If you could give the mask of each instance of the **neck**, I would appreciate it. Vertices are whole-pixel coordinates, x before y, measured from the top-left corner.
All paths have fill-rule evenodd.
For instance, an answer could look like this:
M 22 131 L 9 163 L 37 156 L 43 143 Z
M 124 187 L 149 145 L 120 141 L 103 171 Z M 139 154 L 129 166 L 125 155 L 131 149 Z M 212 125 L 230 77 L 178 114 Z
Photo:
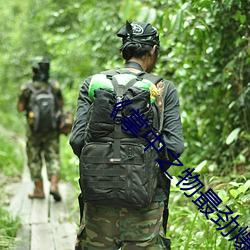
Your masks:
M 130 70 L 138 72 L 136 71 L 144 71 L 143 66 L 142 68 L 141 63 L 135 60 L 130 60 L 126 62 L 124 67 Z
M 148 73 L 150 73 L 151 70 L 149 68 L 150 63 L 149 60 L 149 56 L 145 55 L 143 58 L 143 59 L 136 58 L 132 58 L 126 62 L 125 67 L 130 70 L 136 72 L 144 71 Z M 126 66 L 127 65 L 129 66 Z M 135 66 L 136 65 L 138 66 Z

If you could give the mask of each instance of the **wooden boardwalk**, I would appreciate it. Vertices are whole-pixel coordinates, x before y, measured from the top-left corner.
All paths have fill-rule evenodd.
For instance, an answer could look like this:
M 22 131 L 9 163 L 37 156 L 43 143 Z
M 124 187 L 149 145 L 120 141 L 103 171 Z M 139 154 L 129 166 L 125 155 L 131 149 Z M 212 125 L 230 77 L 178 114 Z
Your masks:
M 9 208 L 13 216 L 17 216 L 21 219 L 22 227 L 19 231 L 15 241 L 15 243 L 11 250 L 73 250 L 76 236 L 78 219 L 78 207 L 76 200 L 77 200 L 74 188 L 70 183 L 66 183 L 60 182 L 59 187 L 62 198 L 62 202 L 55 202 L 52 196 L 49 195 L 49 183 L 45 177 L 46 175 L 45 169 L 43 170 L 44 182 L 44 187 L 46 198 L 41 200 L 37 199 L 32 200 L 28 198 L 28 193 L 33 192 L 33 183 L 31 182 L 28 170 L 26 166 L 22 178 L 22 182 L 11 186 L 11 190 L 14 195 L 11 200 Z

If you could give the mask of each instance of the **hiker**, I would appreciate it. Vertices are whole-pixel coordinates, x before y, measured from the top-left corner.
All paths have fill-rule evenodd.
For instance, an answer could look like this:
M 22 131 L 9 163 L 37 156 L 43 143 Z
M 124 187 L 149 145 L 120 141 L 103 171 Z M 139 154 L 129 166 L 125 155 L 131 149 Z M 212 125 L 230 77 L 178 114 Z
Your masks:
M 33 73 L 33 81 L 26 84 L 21 87 L 21 92 L 18 98 L 18 102 L 17 106 L 18 112 L 25 112 L 27 118 L 26 135 L 27 139 L 26 148 L 27 157 L 31 178 L 35 185 L 34 192 L 27 195 L 31 199 L 41 199 L 45 198 L 42 174 L 43 158 L 46 165 L 47 172 L 47 176 L 50 182 L 50 193 L 56 202 L 61 200 L 61 196 L 58 189 L 58 185 L 60 178 L 59 139 L 58 124 L 58 118 L 64 103 L 62 94 L 58 82 L 49 79 L 49 72 L 50 62 L 47 58 L 41 57 L 36 57 L 30 60 Z
M 179 101 L 176 89 L 172 83 L 150 73 L 154 67 L 157 60 L 160 47 L 159 35 L 157 31 L 151 24 L 143 22 L 126 22 L 126 26 L 121 29 L 116 35 L 122 39 L 122 45 L 120 51 L 125 61 L 124 68 L 116 70 L 106 71 L 86 78 L 79 91 L 75 122 L 71 131 L 70 144 L 74 153 L 80 158 L 80 177 L 79 181 L 81 190 L 79 197 L 80 215 L 81 224 L 77 237 L 75 249 L 81 250 L 108 249 L 165 249 L 170 249 L 170 240 L 165 238 L 168 213 L 167 205 L 170 187 L 170 181 L 156 163 L 158 157 L 171 163 L 176 159 L 166 151 L 171 150 L 174 155 L 181 154 L 184 149 Z M 153 141 L 152 134 L 157 135 L 156 127 L 160 130 L 162 143 L 154 148 L 145 146 Z M 134 118 L 138 119 L 137 130 L 130 126 Z M 172 164 L 165 164 L 164 168 L 168 169 Z M 121 107 L 115 111 L 114 107 Z M 165 145 L 162 151 L 161 144 Z

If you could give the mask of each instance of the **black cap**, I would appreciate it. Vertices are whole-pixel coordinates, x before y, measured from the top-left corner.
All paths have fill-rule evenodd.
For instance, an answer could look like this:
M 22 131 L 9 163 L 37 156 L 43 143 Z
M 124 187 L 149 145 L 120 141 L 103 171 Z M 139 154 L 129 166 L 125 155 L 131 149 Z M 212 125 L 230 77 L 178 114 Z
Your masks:
M 50 63 L 49 59 L 41 56 L 36 56 L 38 57 L 31 58 L 29 61 L 31 65 L 32 68 L 39 68 L 41 64 L 50 64 Z
M 122 50 L 128 45 L 132 43 L 136 43 L 149 45 L 151 46 L 156 45 L 160 45 L 158 32 L 157 31 L 151 24 L 143 22 L 128 22 L 127 20 L 125 27 L 121 28 L 119 32 L 117 34 L 118 37 L 122 37 L 123 41 L 123 45 L 121 49 Z

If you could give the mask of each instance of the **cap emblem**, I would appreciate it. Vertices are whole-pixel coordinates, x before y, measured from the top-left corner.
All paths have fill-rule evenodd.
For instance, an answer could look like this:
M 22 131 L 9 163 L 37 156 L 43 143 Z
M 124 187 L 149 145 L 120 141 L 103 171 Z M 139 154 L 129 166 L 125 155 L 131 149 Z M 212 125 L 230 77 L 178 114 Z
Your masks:
M 139 35 L 143 34 L 144 30 L 143 29 L 140 25 L 133 23 L 131 23 L 132 29 L 133 30 L 133 34 Z

